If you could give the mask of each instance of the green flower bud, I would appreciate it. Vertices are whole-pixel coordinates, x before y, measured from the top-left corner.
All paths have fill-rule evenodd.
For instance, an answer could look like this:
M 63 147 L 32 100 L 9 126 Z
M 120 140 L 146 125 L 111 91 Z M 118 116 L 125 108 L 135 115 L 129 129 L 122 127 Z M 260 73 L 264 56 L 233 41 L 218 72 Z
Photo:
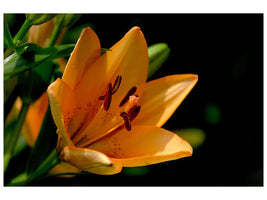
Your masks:
M 80 18 L 81 14 L 58 14 L 60 15 L 56 16 L 54 20 L 55 24 L 59 25 L 61 27 L 59 28 L 69 27 L 71 26 Z
M 55 14 L 26 14 L 26 18 L 30 25 L 37 25 L 42 24 L 50 20 L 51 19 L 57 15 Z
M 166 60 L 168 57 L 170 53 L 170 49 L 166 43 L 159 43 L 152 45 L 148 47 L 149 62 L 148 77 L 149 78 L 159 69 Z

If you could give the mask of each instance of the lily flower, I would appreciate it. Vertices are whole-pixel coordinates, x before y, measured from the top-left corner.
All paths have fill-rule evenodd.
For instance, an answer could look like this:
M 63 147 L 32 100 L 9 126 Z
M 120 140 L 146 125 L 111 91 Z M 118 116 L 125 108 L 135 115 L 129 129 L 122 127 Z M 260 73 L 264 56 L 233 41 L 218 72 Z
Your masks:
M 160 127 L 167 121 L 194 86 L 198 79 L 197 75 L 173 75 L 151 81 L 146 83 L 149 61 L 146 41 L 139 27 L 133 27 L 122 39 L 102 55 L 99 39 L 93 30 L 89 28 L 84 29 L 70 57 L 61 80 L 60 77 L 47 88 L 52 113 L 57 129 L 58 137 L 57 152 L 63 163 L 67 163 L 81 171 L 86 171 L 98 174 L 107 175 L 119 173 L 123 167 L 130 167 L 143 166 L 187 157 L 192 155 L 192 148 L 190 144 L 175 134 Z

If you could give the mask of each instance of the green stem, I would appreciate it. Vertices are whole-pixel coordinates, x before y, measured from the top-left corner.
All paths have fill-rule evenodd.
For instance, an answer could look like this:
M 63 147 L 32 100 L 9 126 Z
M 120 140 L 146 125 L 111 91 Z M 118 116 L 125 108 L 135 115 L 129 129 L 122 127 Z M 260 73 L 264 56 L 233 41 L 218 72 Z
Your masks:
M 18 117 L 16 125 L 13 136 L 10 141 L 4 155 L 4 170 L 5 172 L 7 168 L 14 152 L 14 150 L 16 146 L 21 130 L 23 124 L 29 107 L 29 103 L 27 103 L 23 102 L 23 105 Z
M 27 19 L 26 19 L 23 24 L 19 31 L 14 38 L 13 41 L 17 46 L 22 40 L 32 25 L 29 23 Z
M 59 159 L 57 155 L 56 149 L 54 149 L 49 155 L 39 166 L 32 174 L 28 175 L 25 172 L 12 179 L 9 185 L 10 186 L 14 186 L 25 185 L 31 182 L 43 174 L 47 172 L 59 163 L 60 160 Z
M 60 160 L 59 159 L 55 148 L 48 156 L 40 165 L 34 173 L 30 175 L 30 176 L 27 182 L 28 183 L 32 181 L 36 178 L 47 172 L 59 163 Z
M 53 30 L 52 34 L 48 43 L 47 47 L 51 47 L 54 46 L 60 34 L 61 30 L 61 26 L 58 24 L 56 24 Z
M 15 45 L 13 42 L 13 41 L 9 28 L 6 18 L 5 16 L 4 20 L 4 24 L 5 22 L 4 27 L 4 45 L 6 49 L 12 49 Z

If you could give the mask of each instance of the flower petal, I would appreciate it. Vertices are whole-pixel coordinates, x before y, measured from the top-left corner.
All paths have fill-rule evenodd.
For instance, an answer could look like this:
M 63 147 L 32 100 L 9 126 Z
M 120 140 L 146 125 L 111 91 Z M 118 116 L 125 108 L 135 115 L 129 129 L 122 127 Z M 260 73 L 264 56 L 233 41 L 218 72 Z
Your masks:
M 54 167 L 47 173 L 51 174 L 55 174 L 70 173 L 79 173 L 80 171 L 80 170 L 72 165 L 65 162 L 61 162 Z M 60 177 L 72 177 L 76 175 L 74 175 L 60 175 Z
M 133 122 L 133 124 L 138 125 L 154 125 L 160 127 L 167 121 L 184 99 L 194 86 L 198 79 L 198 75 L 187 74 L 185 75 L 173 75 L 154 80 L 149 82 L 145 84 L 144 92 L 140 100 L 141 110 L 139 114 Z
M 55 25 L 53 21 L 54 20 L 49 20 L 49 21 L 40 25 L 34 25 L 30 28 L 29 33 L 29 35 L 28 42 L 37 44 L 42 47 L 45 48 L 48 41 L 52 33 L 53 29 Z
M 121 162 L 123 166 L 127 167 L 142 166 L 173 160 L 192 155 L 192 147 L 184 140 L 179 137 L 175 134 L 171 132 L 164 129 L 152 126 L 134 126 L 131 131 L 123 130 L 115 134 L 106 137 L 101 139 L 88 147 L 97 151 L 100 151 L 106 154 L 110 157 L 116 160 Z
M 80 83 L 77 87 L 77 94 L 79 101 L 84 101 L 88 103 L 90 99 L 92 103 L 96 100 L 99 101 L 98 98 L 105 94 L 106 89 L 109 83 L 114 83 L 118 75 L 122 75 L 122 82 L 118 92 L 116 92 L 114 96 L 121 92 L 120 97 L 123 98 L 122 96 L 126 94 L 130 88 L 134 85 L 140 85 L 146 81 L 148 66 L 148 55 L 146 42 L 142 33 L 138 27 L 134 27 L 118 42 L 112 47 L 111 46 L 111 51 L 107 51 L 88 70 L 83 77 Z
M 68 121 L 71 116 L 72 116 L 74 107 L 75 107 L 75 103 L 74 96 L 72 91 L 62 80 L 58 78 L 56 81 L 51 84 L 50 85 L 47 90 L 48 95 L 50 104 L 50 106 L 53 118 L 61 136 L 62 136 L 63 140 L 63 146 L 67 145 L 71 146 L 73 145 L 70 139 L 70 135 L 67 128 L 69 123 Z
M 80 134 L 78 134 L 74 141 L 78 141 L 83 136 L 95 127 L 101 127 L 101 134 L 105 134 L 109 129 L 117 125 L 117 121 L 113 119 L 115 115 L 119 115 L 122 108 L 119 107 L 120 102 L 130 89 L 134 86 L 143 85 L 146 81 L 148 66 L 148 54 L 146 41 L 139 27 L 134 27 L 117 43 L 108 51 L 98 59 L 90 69 L 86 73 L 78 86 L 76 91 L 77 101 L 83 105 L 82 108 L 86 109 L 85 105 L 90 104 L 92 109 L 86 119 L 83 125 L 86 129 L 82 129 Z M 116 92 L 112 97 L 111 105 L 108 111 L 104 110 L 102 106 L 104 102 L 103 100 L 99 100 L 99 97 L 105 95 L 108 84 L 110 83 L 114 85 L 116 79 L 118 75 L 122 75 L 122 80 L 118 90 Z M 91 138 L 101 137 L 98 132 L 90 133 Z M 139 88 L 138 92 L 141 94 L 142 92 Z M 88 126 L 90 121 L 90 126 Z M 97 117 L 95 117 L 97 113 Z
M 100 152 L 88 149 L 66 146 L 63 150 L 60 155 L 60 158 L 76 167 L 81 170 L 83 171 L 87 171 L 92 173 L 104 175 L 109 175 L 118 173 L 121 171 L 122 167 L 121 163 L 118 161 L 113 161 L 110 159 L 104 154 Z
M 37 138 L 42 125 L 43 120 L 48 107 L 48 97 L 46 92 L 45 92 L 32 104 L 31 104 L 28 110 L 25 121 L 22 128 L 22 132 L 28 145 L 32 147 L 34 144 Z
M 97 36 L 93 30 L 89 28 L 85 28 L 82 32 L 80 37 L 70 57 L 63 75 L 62 79 L 68 84 L 70 88 L 74 89 L 77 84 L 80 80 L 83 75 L 90 65 L 99 57 L 100 57 L 101 49 L 99 40 Z

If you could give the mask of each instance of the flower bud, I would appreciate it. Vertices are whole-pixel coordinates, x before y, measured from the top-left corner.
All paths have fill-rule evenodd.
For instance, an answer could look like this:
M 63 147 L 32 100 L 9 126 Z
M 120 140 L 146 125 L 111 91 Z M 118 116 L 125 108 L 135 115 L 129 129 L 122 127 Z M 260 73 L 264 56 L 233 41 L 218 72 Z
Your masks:
M 152 76 L 162 65 L 166 60 L 168 57 L 170 53 L 170 49 L 166 43 L 159 43 L 152 45 L 148 47 L 149 63 L 148 78 Z
M 58 24 L 61 28 L 68 27 L 72 26 L 80 17 L 82 15 L 78 14 L 58 14 L 60 15 L 56 16 L 54 20 L 55 24 Z
M 55 14 L 26 14 L 26 18 L 28 22 L 32 25 L 37 25 L 42 24 L 48 21 L 57 15 Z

